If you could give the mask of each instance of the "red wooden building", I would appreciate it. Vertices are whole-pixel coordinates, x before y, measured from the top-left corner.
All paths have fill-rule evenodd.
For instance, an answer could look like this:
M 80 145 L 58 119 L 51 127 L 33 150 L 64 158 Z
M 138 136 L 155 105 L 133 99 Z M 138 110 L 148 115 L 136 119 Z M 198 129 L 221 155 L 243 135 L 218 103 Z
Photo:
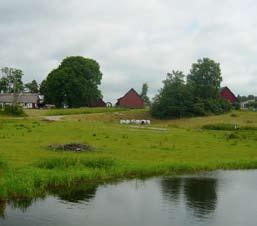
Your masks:
M 122 107 L 133 108 L 143 108 L 144 106 L 144 102 L 140 95 L 133 89 L 133 88 L 129 90 L 123 97 L 119 98 L 116 104 L 116 106 Z
M 104 99 L 99 98 L 101 99 L 99 99 L 91 106 L 94 107 L 106 107 L 106 103 L 102 100 Z
M 237 101 L 238 103 L 238 99 L 237 98 L 231 90 L 227 87 L 222 87 L 220 90 L 220 95 L 223 99 L 228 101 L 232 104 L 236 103 Z

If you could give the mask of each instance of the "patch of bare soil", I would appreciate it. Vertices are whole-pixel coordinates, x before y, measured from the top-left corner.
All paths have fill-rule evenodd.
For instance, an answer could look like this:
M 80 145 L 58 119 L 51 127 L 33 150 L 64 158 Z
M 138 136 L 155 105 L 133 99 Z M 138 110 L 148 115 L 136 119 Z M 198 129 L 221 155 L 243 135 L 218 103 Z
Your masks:
M 70 143 L 66 144 L 55 144 L 47 146 L 52 150 L 57 151 L 64 151 L 75 152 L 79 152 L 92 151 L 93 149 L 94 148 L 90 146 L 90 145 L 78 143 Z

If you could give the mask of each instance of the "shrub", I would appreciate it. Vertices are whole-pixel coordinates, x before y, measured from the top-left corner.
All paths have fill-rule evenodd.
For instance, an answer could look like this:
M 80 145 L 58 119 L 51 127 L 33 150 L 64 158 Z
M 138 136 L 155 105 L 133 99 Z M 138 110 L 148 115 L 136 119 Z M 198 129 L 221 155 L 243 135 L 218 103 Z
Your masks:
M 233 124 L 229 124 L 221 123 L 219 124 L 207 124 L 203 126 L 202 125 L 202 129 L 211 130 L 221 130 L 225 131 L 242 130 L 249 130 L 256 131 L 257 129 L 257 127 L 251 126 L 240 126 Z
M 15 116 L 24 116 L 26 115 L 22 107 L 17 105 L 5 105 L 2 110 L 2 114 L 6 115 Z
M 238 127 L 236 125 L 232 124 L 227 124 L 221 123 L 219 124 L 209 124 L 202 126 L 203 129 L 210 130 L 219 130 L 228 131 L 232 131 L 238 129 Z
M 205 101 L 205 111 L 208 112 L 216 114 L 220 114 L 230 111 L 232 109 L 232 105 L 228 102 L 222 99 L 209 99 Z
M 226 138 L 228 139 L 226 140 L 236 139 L 240 139 L 240 137 L 237 133 L 233 132 L 228 134 L 227 134 Z

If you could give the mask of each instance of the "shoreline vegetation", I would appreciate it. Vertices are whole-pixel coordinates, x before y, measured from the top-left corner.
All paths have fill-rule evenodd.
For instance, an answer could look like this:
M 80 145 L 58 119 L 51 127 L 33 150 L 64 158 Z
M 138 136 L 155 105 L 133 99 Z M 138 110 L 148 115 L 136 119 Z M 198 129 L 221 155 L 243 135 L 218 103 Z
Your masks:
M 27 117 L 22 118 L 4 117 L 0 116 L 0 200 L 33 198 L 45 196 L 52 188 L 70 186 L 74 183 L 85 183 L 100 182 L 132 178 L 137 178 L 161 175 L 170 175 L 220 169 L 257 169 L 257 121 L 256 112 L 250 112 L 234 111 L 223 115 L 219 115 L 171 120 L 152 120 L 152 126 L 156 128 L 165 128 L 165 130 L 150 130 L 143 126 L 139 128 L 119 124 L 119 119 L 143 119 L 150 118 L 149 111 L 144 109 L 137 110 L 97 108 L 97 110 L 91 109 L 90 112 L 83 109 L 77 109 L 75 113 L 72 109 L 50 110 L 26 110 Z M 78 153 L 63 151 L 55 151 L 48 149 L 49 145 L 60 145 L 74 142 L 89 145 L 93 148 L 92 151 Z M 58 114 L 63 116 L 61 120 L 52 122 L 44 119 L 44 116 Z

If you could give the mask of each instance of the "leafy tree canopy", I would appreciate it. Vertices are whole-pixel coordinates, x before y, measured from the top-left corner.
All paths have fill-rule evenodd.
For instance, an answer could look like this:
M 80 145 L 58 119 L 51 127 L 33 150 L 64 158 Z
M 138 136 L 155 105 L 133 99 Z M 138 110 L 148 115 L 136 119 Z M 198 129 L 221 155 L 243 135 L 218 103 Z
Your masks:
M 26 82 L 25 87 L 29 92 L 34 93 L 38 93 L 39 92 L 39 88 L 37 83 L 36 80 L 31 81 L 33 82 L 27 83 Z
M 220 98 L 219 92 L 222 79 L 221 74 L 220 65 L 209 58 L 198 59 L 197 63 L 193 64 L 190 73 L 187 77 L 187 81 L 185 83 L 185 75 L 180 71 L 173 71 L 167 74 L 167 79 L 163 82 L 164 84 L 163 88 L 162 88 L 154 99 L 151 110 L 151 114 L 155 117 L 162 118 L 171 118 L 193 116 L 211 114 L 219 114 L 230 110 L 231 106 L 228 102 Z
M 144 101 L 145 105 L 150 105 L 150 100 L 148 96 L 147 97 L 148 89 L 148 84 L 146 83 L 145 82 L 142 86 L 141 97 Z
M 208 58 L 198 59 L 197 63 L 192 64 L 192 69 L 191 67 L 190 73 L 187 77 L 187 82 L 189 86 L 191 86 L 195 98 L 202 99 L 214 98 L 214 99 L 218 98 L 219 95 L 220 85 L 222 81 L 221 73 L 220 64 Z
M 184 80 L 185 76 L 182 71 L 172 71 L 172 73 L 168 73 L 166 80 L 163 81 L 164 87 L 160 90 L 159 94 L 155 97 L 152 105 L 151 112 L 154 117 L 161 118 L 173 118 L 187 116 L 191 116 L 191 109 L 193 101 L 191 94 L 187 88 Z
M 101 84 L 102 75 L 99 64 L 95 60 L 86 58 L 79 56 L 72 56 L 64 59 L 58 68 L 49 73 L 45 81 L 43 81 L 39 90 L 45 95 L 45 99 L 47 103 L 55 104 L 58 108 L 64 105 L 68 105 L 68 107 L 72 107 L 91 106 L 95 101 L 101 97 L 101 93 L 97 86 Z
M 23 91 L 23 85 L 22 78 L 23 74 L 22 70 L 13 68 L 5 67 L 0 69 L 1 76 L 0 77 L 0 92 L 11 93 L 18 93 Z

